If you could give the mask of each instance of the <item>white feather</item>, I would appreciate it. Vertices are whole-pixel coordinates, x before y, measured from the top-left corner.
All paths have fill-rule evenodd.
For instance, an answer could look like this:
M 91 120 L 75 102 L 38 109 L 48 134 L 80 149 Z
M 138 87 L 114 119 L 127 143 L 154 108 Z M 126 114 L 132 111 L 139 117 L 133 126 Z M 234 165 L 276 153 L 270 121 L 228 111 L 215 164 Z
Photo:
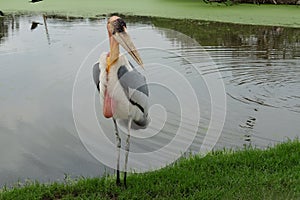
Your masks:
M 137 106 L 131 104 L 128 99 L 118 79 L 118 71 L 121 66 L 125 66 L 129 71 L 133 70 L 127 59 L 124 55 L 120 55 L 117 61 L 111 65 L 109 73 L 107 75 L 106 68 L 107 64 L 106 61 L 107 53 L 102 53 L 99 60 L 99 67 L 101 72 L 100 75 L 100 101 L 103 106 L 105 87 L 108 93 L 112 98 L 116 105 L 113 115 L 114 119 L 126 119 L 130 116 L 133 120 L 138 121 L 142 119 L 144 114 Z

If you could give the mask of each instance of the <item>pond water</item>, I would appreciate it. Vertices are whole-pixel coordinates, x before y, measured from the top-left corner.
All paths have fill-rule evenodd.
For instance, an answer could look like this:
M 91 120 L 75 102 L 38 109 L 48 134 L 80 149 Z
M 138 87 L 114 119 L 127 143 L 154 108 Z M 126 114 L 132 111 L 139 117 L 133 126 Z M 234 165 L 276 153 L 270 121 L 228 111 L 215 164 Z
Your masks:
M 198 21 L 174 20 L 155 18 L 126 18 L 129 33 L 138 48 L 144 61 L 146 70 L 142 71 L 150 83 L 150 114 L 152 121 L 148 129 L 142 131 L 144 135 L 140 137 L 133 132 L 131 151 L 137 153 L 144 153 L 160 149 L 169 144 L 178 132 L 184 132 L 182 143 L 177 144 L 180 151 L 188 145 L 188 152 L 199 152 L 200 146 L 209 140 L 215 149 L 230 148 L 242 148 L 249 145 L 264 148 L 273 144 L 298 137 L 300 132 L 300 29 L 226 24 Z M 110 150 L 105 151 L 105 145 L 88 134 L 88 124 L 95 116 L 110 142 L 114 144 L 113 123 L 102 117 L 98 97 L 92 81 L 91 70 L 92 65 L 98 58 L 102 51 L 107 51 L 107 34 L 105 29 L 106 19 L 61 19 L 48 17 L 46 21 L 40 16 L 16 16 L 0 18 L 0 181 L 0 185 L 10 185 L 26 179 L 44 181 L 63 180 L 65 173 L 74 176 L 98 176 L 106 172 L 113 173 L 112 169 L 99 162 L 101 155 L 94 155 L 92 149 L 105 152 L 104 157 L 113 163 L 115 153 Z M 226 110 L 226 116 L 223 128 L 219 135 L 206 136 L 212 118 L 222 125 L 222 114 Z M 224 83 L 224 91 L 212 90 L 208 84 L 219 84 L 221 89 Z M 92 103 L 96 113 L 85 112 L 89 107 L 88 102 Z M 135 160 L 134 155 L 129 162 L 142 164 L 147 161 Z M 37 27 L 31 30 L 32 22 L 40 22 Z M 81 114 L 82 119 L 88 122 L 82 122 L 76 117 Z M 211 77 L 215 82 L 207 82 Z M 96 148 L 97 144 L 103 147 Z

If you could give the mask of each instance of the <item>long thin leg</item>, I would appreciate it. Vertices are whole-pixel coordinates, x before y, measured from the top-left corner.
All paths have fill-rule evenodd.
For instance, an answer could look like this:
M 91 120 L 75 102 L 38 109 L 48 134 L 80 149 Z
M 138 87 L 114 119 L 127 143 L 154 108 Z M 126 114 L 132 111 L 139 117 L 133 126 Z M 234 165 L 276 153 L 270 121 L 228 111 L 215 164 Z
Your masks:
M 116 141 L 117 153 L 117 178 L 116 183 L 119 187 L 121 185 L 120 178 L 120 172 L 119 168 L 120 170 L 119 164 L 120 166 L 120 153 L 121 143 L 121 139 L 118 132 L 118 129 L 116 120 L 113 117 L 113 120 L 115 128 Z
M 130 143 L 130 132 L 132 120 L 133 119 L 129 118 L 128 123 L 128 135 L 127 137 L 125 151 L 126 149 L 125 160 L 125 164 L 124 179 L 124 185 L 126 189 L 127 187 L 126 183 L 127 173 L 127 166 L 129 153 Z

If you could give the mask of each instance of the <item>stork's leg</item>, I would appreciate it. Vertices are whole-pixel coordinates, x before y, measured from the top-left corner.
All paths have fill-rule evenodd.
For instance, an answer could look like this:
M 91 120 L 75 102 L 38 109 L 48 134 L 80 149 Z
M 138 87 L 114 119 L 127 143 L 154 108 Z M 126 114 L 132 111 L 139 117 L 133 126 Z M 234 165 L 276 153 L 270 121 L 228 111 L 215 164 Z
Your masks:
M 127 137 L 125 151 L 126 151 L 125 158 L 125 164 L 124 179 L 124 185 L 126 189 L 127 187 L 126 183 L 127 173 L 127 166 L 129 153 L 130 141 L 130 132 L 132 120 L 133 119 L 129 118 L 128 123 L 128 135 Z
M 113 120 L 115 128 L 116 141 L 117 153 L 117 178 L 116 183 L 119 187 L 121 185 L 120 178 L 120 172 L 119 168 L 120 162 L 119 163 L 120 159 L 120 153 L 121 143 L 121 139 L 118 132 L 118 129 L 116 120 L 113 117 Z

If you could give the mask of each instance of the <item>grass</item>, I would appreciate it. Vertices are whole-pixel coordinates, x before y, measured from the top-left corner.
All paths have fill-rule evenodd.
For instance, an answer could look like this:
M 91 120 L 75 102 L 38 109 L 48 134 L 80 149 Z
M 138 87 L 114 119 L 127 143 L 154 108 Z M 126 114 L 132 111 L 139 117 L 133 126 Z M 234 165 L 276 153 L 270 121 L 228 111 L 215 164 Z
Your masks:
M 88 17 L 92 17 L 109 14 L 110 13 L 121 13 L 127 15 L 150 16 L 184 19 L 196 19 L 244 24 L 267 25 L 277 26 L 300 27 L 300 6 L 292 5 L 265 5 L 243 4 L 231 6 L 216 3 L 210 4 L 206 4 L 201 0 L 116 0 L 112 1 L 104 0 L 63 0 L 47 0 L 37 3 L 29 3 L 28 1 L 12 0 L 6 1 L 2 0 L 0 3 L 0 9 L 6 13 L 16 13 L 20 14 L 25 13 L 44 13 L 77 16 Z
M 120 188 L 116 187 L 114 177 L 107 176 L 102 178 L 82 178 L 78 180 L 70 180 L 65 183 L 55 183 L 49 184 L 31 183 L 24 186 L 11 189 L 4 188 L 0 195 L 0 200 L 13 199 L 41 199 L 45 200 L 50 199 L 300 199 L 300 143 L 298 140 L 284 143 L 268 149 L 262 150 L 251 148 L 238 151 L 219 151 L 208 154 L 206 157 L 193 156 L 189 158 L 184 158 L 172 165 L 157 171 L 140 174 L 131 174 L 128 178 L 128 189 Z

